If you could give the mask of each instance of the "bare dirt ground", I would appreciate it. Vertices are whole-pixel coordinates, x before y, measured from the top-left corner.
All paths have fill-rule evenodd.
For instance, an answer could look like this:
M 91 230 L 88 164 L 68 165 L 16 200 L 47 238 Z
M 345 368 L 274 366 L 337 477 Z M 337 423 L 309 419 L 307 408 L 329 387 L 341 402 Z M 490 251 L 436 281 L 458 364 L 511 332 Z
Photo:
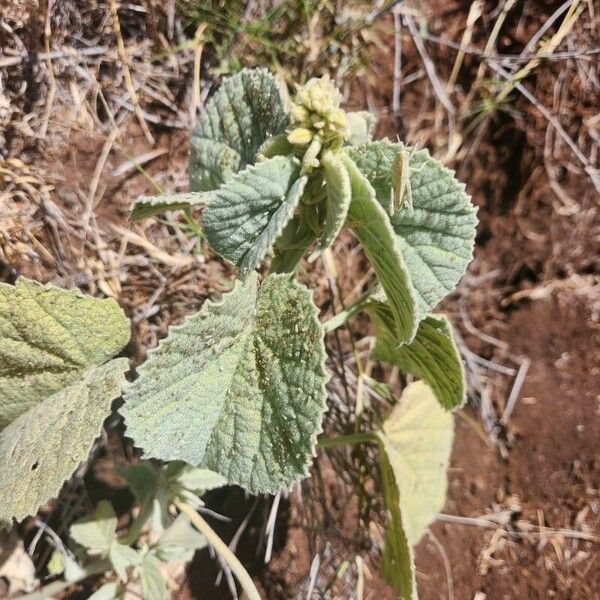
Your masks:
M 600 599 L 600 195 L 596 187 L 600 140 L 600 63 L 598 54 L 585 54 L 600 45 L 600 3 L 592 0 L 567 4 L 552 1 L 480 2 L 432 1 L 406 6 L 400 30 L 390 10 L 342 46 L 341 57 L 354 56 L 356 40 L 370 51 L 356 71 L 348 72 L 325 43 L 329 26 L 311 25 L 310 34 L 297 41 L 301 59 L 279 67 L 289 82 L 303 74 L 320 74 L 322 63 L 341 78 L 348 108 L 374 108 L 380 117 L 377 133 L 427 147 L 457 171 L 480 210 L 476 257 L 458 292 L 443 304 L 462 337 L 470 384 L 470 403 L 458 413 L 447 506 L 417 550 L 417 579 L 422 600 Z M 52 3 L 50 40 L 44 38 L 45 9 L 25 0 L 10 0 L 0 7 L 0 277 L 12 282 L 18 274 L 117 298 L 134 322 L 134 338 L 127 351 L 136 365 L 172 324 L 228 288 L 229 268 L 208 254 L 174 214 L 136 224 L 127 223 L 128 206 L 138 194 L 187 189 L 187 139 L 194 106 L 194 58 L 202 48 L 201 102 L 218 76 L 209 69 L 224 64 L 215 47 L 194 42 L 194 28 L 151 1 L 120 7 L 121 27 L 144 116 L 140 121 L 127 88 L 107 2 Z M 265 567 L 265 528 L 274 500 L 245 498 L 239 490 L 216 492 L 208 502 L 234 521 L 214 526 L 228 541 L 248 514 L 253 512 L 237 549 L 268 599 L 305 599 L 315 566 L 313 598 L 357 598 L 362 579 L 365 599 L 395 597 L 377 575 L 385 520 L 374 457 L 347 450 L 319 454 L 309 480 L 279 505 L 271 562 Z M 172 598 L 230 598 L 226 582 L 214 585 L 219 567 L 205 551 L 174 578 Z M 81 513 L 119 484 L 105 473 L 112 464 L 131 460 L 131 449 L 116 433 L 85 479 Z M 363 277 L 365 266 L 348 235 L 335 248 L 340 295 L 348 299 Z M 311 277 L 324 315 L 331 314 L 335 296 L 331 272 L 319 264 Z M 339 368 L 348 353 L 348 332 L 330 337 L 331 368 Z M 336 430 L 345 395 L 333 388 L 328 429 Z M 253 64 L 256 47 L 241 41 L 236 50 L 242 63 Z M 513 409 L 505 411 L 516 381 L 529 365 Z M 498 70 L 525 70 L 516 89 Z M 58 506 L 74 502 L 82 483 L 67 489 Z M 44 53 L 46 41 L 57 54 L 52 57 L 53 87 Z M 453 76 L 458 51 L 446 41 L 467 48 L 461 67 Z M 355 334 L 369 334 L 367 321 L 360 319 L 352 325 Z M 437 40 L 418 38 L 420 18 Z M 50 506 L 41 515 L 55 525 L 57 506 Z M 28 543 L 36 529 L 27 523 L 20 532 Z M 401 40 L 401 66 L 394 62 L 394 43 Z M 32 554 L 43 574 L 43 550 Z M 496 42 L 484 50 L 500 20 Z M 503 62 L 501 56 L 521 54 L 520 60 Z M 123 513 L 131 499 L 121 489 Z M 551 58 L 539 56 L 541 42 Z M 400 95 L 393 89 L 400 72 Z

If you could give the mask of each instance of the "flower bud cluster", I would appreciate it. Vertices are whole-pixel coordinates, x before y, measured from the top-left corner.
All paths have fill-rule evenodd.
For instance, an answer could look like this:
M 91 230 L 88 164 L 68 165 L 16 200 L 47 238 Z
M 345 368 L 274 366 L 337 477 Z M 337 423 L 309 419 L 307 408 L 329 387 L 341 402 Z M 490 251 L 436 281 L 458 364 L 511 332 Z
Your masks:
M 306 147 L 317 145 L 321 148 L 332 149 L 339 149 L 349 137 L 348 124 L 346 114 L 340 107 L 341 95 L 327 75 L 321 78 L 314 78 L 298 88 L 297 93 L 291 105 L 292 126 L 288 130 L 288 141 L 293 145 Z M 314 164 L 317 158 L 310 157 Z

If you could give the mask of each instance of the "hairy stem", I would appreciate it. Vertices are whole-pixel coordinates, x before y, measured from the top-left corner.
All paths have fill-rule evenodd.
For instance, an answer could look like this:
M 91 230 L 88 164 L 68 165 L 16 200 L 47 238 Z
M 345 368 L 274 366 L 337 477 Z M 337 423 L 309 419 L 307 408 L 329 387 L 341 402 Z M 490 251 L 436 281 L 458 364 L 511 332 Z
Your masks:
M 179 510 L 187 516 L 192 524 L 206 537 L 208 541 L 227 564 L 238 580 L 242 588 L 245 592 L 249 600 L 261 600 L 260 596 L 249 574 L 235 555 L 194 508 L 182 501 L 176 500 L 175 504 Z

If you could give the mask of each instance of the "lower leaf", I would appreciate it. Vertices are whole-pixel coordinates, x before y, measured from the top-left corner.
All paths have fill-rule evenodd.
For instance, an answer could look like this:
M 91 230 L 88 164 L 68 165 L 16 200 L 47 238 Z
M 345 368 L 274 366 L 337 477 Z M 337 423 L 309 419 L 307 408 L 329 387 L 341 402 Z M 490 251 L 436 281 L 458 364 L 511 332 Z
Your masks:
M 94 441 L 99 435 L 102 424 L 110 412 L 112 401 L 120 395 L 122 386 L 125 380 L 124 373 L 128 368 L 128 359 L 120 358 L 87 370 L 79 380 L 57 392 L 29 410 L 0 432 L 0 499 L 0 521 L 10 522 L 14 518 L 18 520 L 37 512 L 38 507 L 49 499 L 57 495 L 64 482 L 87 457 Z
M 366 306 L 370 316 L 375 325 L 377 336 L 377 343 L 371 354 L 373 359 L 390 363 L 397 366 L 405 373 L 412 373 L 423 379 L 431 388 L 441 406 L 448 410 L 462 405 L 466 396 L 464 372 L 461 358 L 452 336 L 452 329 L 446 317 L 429 315 L 419 323 L 417 334 L 410 344 L 399 344 L 393 329 L 394 325 L 390 307 L 386 302 L 372 301 Z

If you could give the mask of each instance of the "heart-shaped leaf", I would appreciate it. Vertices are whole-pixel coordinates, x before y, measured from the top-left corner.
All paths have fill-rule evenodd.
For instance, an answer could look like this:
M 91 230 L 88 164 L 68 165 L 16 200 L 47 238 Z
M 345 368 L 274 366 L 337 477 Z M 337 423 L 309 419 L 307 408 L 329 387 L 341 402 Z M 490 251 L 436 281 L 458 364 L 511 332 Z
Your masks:
M 382 458 L 382 478 L 389 521 L 382 565 L 384 577 L 394 588 L 402 600 L 418 600 L 414 574 L 413 548 L 419 541 L 429 524 L 443 507 L 447 486 L 446 472 L 450 457 L 453 435 L 453 417 L 440 406 L 429 387 L 424 382 L 415 382 L 406 387 L 399 403 L 392 411 L 384 423 L 383 430 L 378 434 L 385 454 Z
M 244 284 L 240 283 L 217 304 L 207 301 L 200 312 L 188 318 L 182 325 L 171 328 L 170 334 L 139 369 L 139 377 L 126 392 L 123 413 L 129 435 L 144 449 L 147 456 L 168 460 L 182 460 L 195 465 L 203 465 L 255 493 L 276 491 L 288 488 L 298 478 L 306 475 L 308 462 L 313 453 L 325 406 L 325 384 L 323 331 L 317 317 L 317 311 L 306 288 L 285 275 L 270 275 L 259 288 L 256 274 L 252 274 Z

